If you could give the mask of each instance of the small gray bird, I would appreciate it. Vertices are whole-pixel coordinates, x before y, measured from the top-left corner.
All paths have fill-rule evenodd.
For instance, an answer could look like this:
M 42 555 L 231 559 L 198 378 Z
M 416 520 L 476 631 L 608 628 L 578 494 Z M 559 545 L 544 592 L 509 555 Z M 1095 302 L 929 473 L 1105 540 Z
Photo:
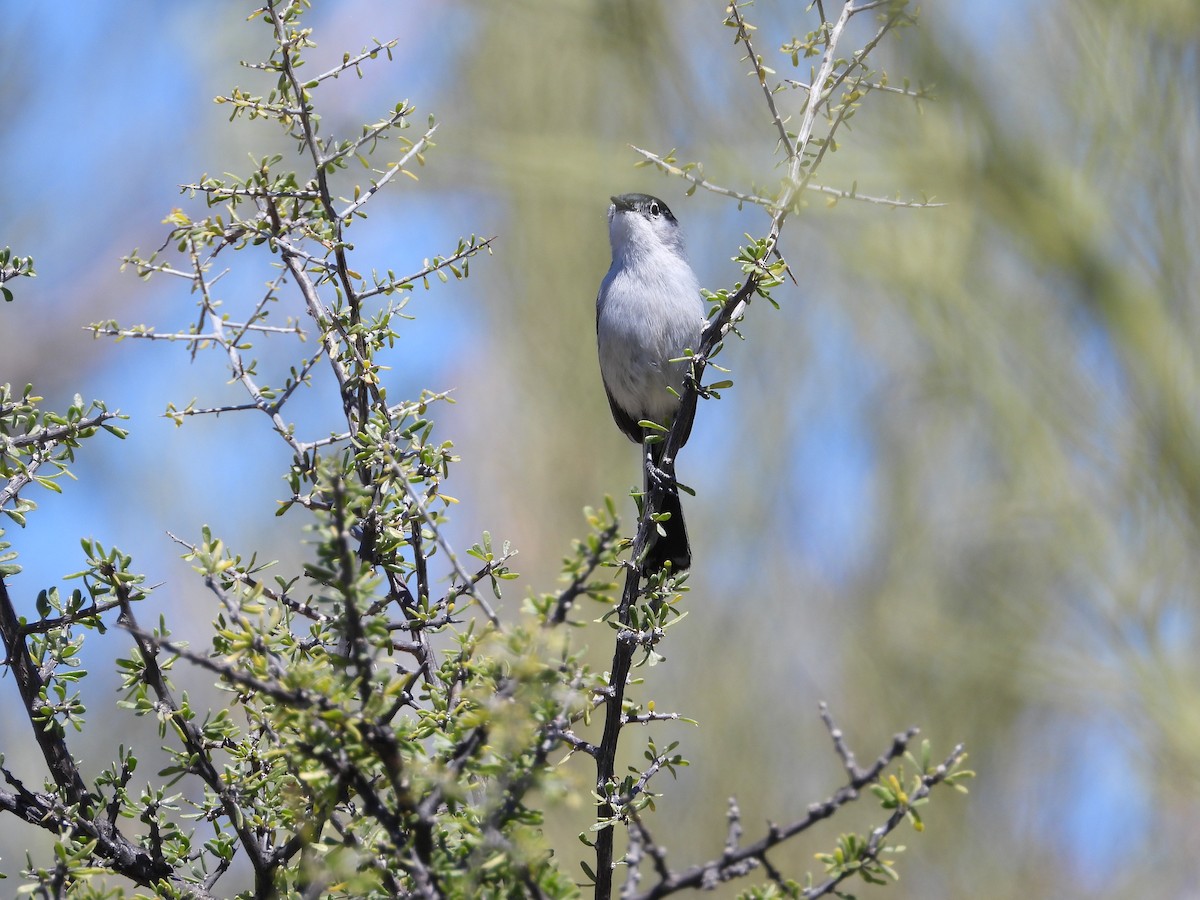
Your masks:
M 668 426 L 678 410 L 679 399 L 669 388 L 681 395 L 689 363 L 681 360 L 686 349 L 697 349 L 705 319 L 699 283 L 687 260 L 678 221 L 663 201 L 647 194 L 632 193 L 613 197 L 608 213 L 612 263 L 600 286 L 597 302 L 597 333 L 601 374 L 613 416 L 619 428 L 634 442 L 642 443 L 647 453 L 646 486 L 652 476 L 669 480 L 661 511 L 670 515 L 643 562 L 643 572 L 658 571 L 668 560 L 676 572 L 690 568 L 691 556 L 671 459 L 663 468 L 662 443 L 644 444 L 647 436 L 637 422 L 645 419 Z

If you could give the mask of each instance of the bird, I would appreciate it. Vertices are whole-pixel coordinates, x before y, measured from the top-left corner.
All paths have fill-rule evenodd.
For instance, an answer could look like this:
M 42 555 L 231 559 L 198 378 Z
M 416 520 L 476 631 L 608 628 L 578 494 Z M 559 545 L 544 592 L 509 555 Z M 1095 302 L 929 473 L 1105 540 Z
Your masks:
M 643 446 L 647 493 L 653 479 L 666 487 L 660 512 L 667 515 L 641 563 L 644 575 L 661 570 L 668 562 L 675 573 L 691 567 L 691 551 L 674 474 L 674 460 L 663 460 L 663 442 L 646 440 L 656 433 L 638 424 L 645 419 L 668 427 L 677 414 L 690 365 L 684 351 L 697 349 L 706 319 L 698 280 L 688 261 L 678 220 L 663 200 L 645 193 L 629 193 L 611 197 L 608 219 L 612 261 L 597 294 L 596 321 L 600 373 L 616 426 L 631 440 Z M 680 446 L 687 441 L 692 426 L 689 421 Z

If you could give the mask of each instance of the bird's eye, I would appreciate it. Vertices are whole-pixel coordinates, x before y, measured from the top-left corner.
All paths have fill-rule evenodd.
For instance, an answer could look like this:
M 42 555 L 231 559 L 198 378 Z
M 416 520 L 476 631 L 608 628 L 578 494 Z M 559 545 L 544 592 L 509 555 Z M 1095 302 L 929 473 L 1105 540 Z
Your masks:
M 656 202 L 652 202 L 649 207 L 649 211 L 652 217 L 658 217 L 660 214 L 660 205 Z

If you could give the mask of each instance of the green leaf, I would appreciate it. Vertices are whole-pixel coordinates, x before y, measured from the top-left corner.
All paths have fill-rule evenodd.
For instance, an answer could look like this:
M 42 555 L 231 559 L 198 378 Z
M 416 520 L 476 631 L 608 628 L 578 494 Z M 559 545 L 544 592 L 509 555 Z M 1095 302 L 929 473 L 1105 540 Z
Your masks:
M 586 861 L 581 861 L 580 865 L 586 875 L 593 885 L 596 881 L 596 876 L 593 870 Z
M 45 488 L 57 493 L 61 494 L 62 490 L 61 486 L 51 479 L 43 476 L 35 476 L 35 481 Z

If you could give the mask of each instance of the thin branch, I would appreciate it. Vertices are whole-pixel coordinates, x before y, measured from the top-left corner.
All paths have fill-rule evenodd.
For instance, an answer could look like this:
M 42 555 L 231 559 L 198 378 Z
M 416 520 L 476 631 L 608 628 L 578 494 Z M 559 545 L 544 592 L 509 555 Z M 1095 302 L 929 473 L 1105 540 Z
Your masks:
M 750 27 L 745 21 L 735 0 L 728 5 L 730 17 L 736 24 L 738 31 L 737 37 L 745 46 L 748 56 L 754 67 L 754 72 L 763 91 L 773 121 L 778 131 L 781 145 L 785 148 L 787 158 L 792 158 L 797 152 L 776 105 L 773 91 L 767 82 L 767 73 L 760 57 L 754 51 L 749 35 Z
M 822 103 L 828 104 L 828 99 L 849 77 L 859 67 L 865 68 L 863 61 L 888 31 L 898 23 L 902 16 L 902 11 L 896 11 L 863 47 L 856 51 L 851 62 L 842 70 L 822 92 Z M 835 144 L 834 138 L 839 128 L 850 115 L 852 105 L 848 103 L 841 103 L 835 118 L 820 145 L 818 151 L 808 165 L 806 177 L 800 186 L 807 187 L 825 155 Z M 855 87 L 862 87 L 864 80 L 863 76 L 858 76 Z M 862 8 L 854 8 L 851 15 L 865 10 Z
M 864 82 L 862 86 L 872 91 L 878 91 L 903 95 L 916 99 L 923 99 L 929 96 L 929 92 L 924 89 L 914 90 L 897 87 L 879 82 Z M 782 83 L 796 89 L 808 91 L 812 88 L 810 84 L 793 79 L 783 79 Z
M 328 156 L 323 157 L 321 161 L 323 167 L 327 167 L 355 153 L 365 145 L 379 139 L 382 135 L 400 125 L 406 117 L 414 111 L 414 107 L 406 106 L 395 111 L 386 119 L 368 128 L 360 137 L 348 142 L 338 151 Z M 427 133 L 426 137 L 437 127 L 433 126 Z M 410 159 L 413 155 L 411 151 L 404 159 Z M 391 173 L 387 177 L 390 181 Z M 418 142 L 424 142 L 425 138 Z
M 729 197 L 736 200 L 740 203 L 750 203 L 772 211 L 777 207 L 775 201 L 757 195 L 744 193 L 715 184 L 688 169 L 681 168 L 664 158 L 652 152 L 630 144 L 633 150 L 640 154 L 662 171 L 682 178 L 697 186 L 715 194 Z
M 216 407 L 197 407 L 191 406 L 181 409 L 176 408 L 162 414 L 166 418 L 186 417 L 210 415 L 219 416 L 223 414 L 253 410 L 259 410 L 263 409 L 258 403 L 249 402 L 238 404 L 232 404 Z
M 192 281 L 195 277 L 193 273 L 177 269 L 166 263 L 157 264 L 145 262 L 127 256 L 120 259 L 123 264 L 134 266 L 139 276 L 145 276 L 154 273 L 166 274 Z
M 516 554 L 514 549 L 489 562 L 482 567 L 472 576 L 467 584 L 453 584 L 441 602 L 447 605 L 454 602 L 459 597 L 470 593 L 480 582 L 505 566 Z
M 296 600 L 285 593 L 276 591 L 261 583 L 249 573 L 231 567 L 221 572 L 221 577 L 242 585 L 251 590 L 259 593 L 311 621 L 324 625 L 329 623 L 330 617 L 305 603 Z M 167 535 L 172 540 L 189 551 L 192 556 L 199 552 L 197 547 L 168 531 Z M 217 584 L 212 576 L 206 576 L 206 584 L 212 580 L 211 588 Z
M 431 137 L 438 127 L 435 123 L 422 135 L 399 161 L 391 165 L 377 181 L 357 199 L 339 213 L 340 219 L 344 221 L 355 213 L 359 209 L 397 174 L 402 171 L 407 163 L 420 154 L 423 149 L 428 145 Z
M 276 431 L 298 456 L 302 453 L 301 448 L 290 427 L 282 418 L 275 404 L 268 403 L 244 363 L 237 345 L 227 339 L 221 317 L 216 313 L 214 303 L 209 292 L 210 284 L 206 278 L 194 239 L 189 238 L 189 248 L 203 307 L 208 311 L 217 342 L 225 349 L 233 377 L 239 381 L 250 396 L 255 406 L 269 417 Z
M 884 851 L 883 840 L 907 817 L 907 810 L 928 796 L 933 787 L 943 782 L 965 756 L 965 747 L 960 742 L 933 772 L 921 775 L 921 786 L 909 796 L 909 800 L 905 808 L 897 809 L 886 822 L 874 829 L 869 836 L 867 846 L 859 860 L 864 861 L 877 861 L 880 853 Z M 852 868 L 847 868 L 839 874 L 831 877 L 821 884 L 804 891 L 803 896 L 808 900 L 834 893 L 840 884 L 858 872 Z
M 946 203 L 924 200 L 902 200 L 898 198 L 889 198 L 872 195 L 864 194 L 854 189 L 848 191 L 824 185 L 810 183 L 804 185 L 805 189 L 837 198 L 870 203 L 885 206 L 901 208 L 913 208 L 920 209 L 945 207 Z
M 8 503 L 18 496 L 23 489 L 34 481 L 35 474 L 42 465 L 49 460 L 43 455 L 39 454 L 23 465 L 21 470 L 14 474 L 0 491 L 0 507 Z
M 904 753 L 918 730 L 914 728 L 894 736 L 891 746 L 867 769 L 860 770 L 829 798 L 808 808 L 806 815 L 786 826 L 769 825 L 767 834 L 751 845 L 740 847 L 730 845 L 734 843 L 728 839 L 722 856 L 702 864 L 662 877 L 656 885 L 638 896 L 638 900 L 651 900 L 683 890 L 714 886 L 718 883 L 745 874 L 748 870 L 747 865 L 765 861 L 765 855 L 769 850 L 830 817 L 845 805 L 858 799 L 862 788 L 876 781 L 888 765 Z M 896 826 L 892 825 L 880 835 L 879 841 Z M 937 781 L 943 780 L 948 771 L 943 771 Z M 953 761 L 962 757 L 960 751 Z
M 399 39 L 393 39 L 385 43 L 376 40 L 375 46 L 366 50 L 355 56 L 347 59 L 337 66 L 317 76 L 315 80 L 321 82 L 330 79 L 334 79 L 347 70 L 353 68 L 358 68 L 359 64 L 370 58 L 374 58 L 380 52 L 386 53 L 397 46 Z
M 796 150 L 791 156 L 789 162 L 789 183 L 785 188 L 782 207 L 776 214 L 773 221 L 772 230 L 776 235 L 786 215 L 786 209 L 803 182 L 803 158 L 811 137 L 819 108 L 829 94 L 825 87 L 836 64 L 836 49 L 846 25 L 853 13 L 853 6 L 846 2 L 837 21 L 827 29 L 826 46 L 817 75 L 813 80 L 805 105 L 803 117 L 796 138 Z M 810 167 L 808 178 L 813 174 Z
M 286 271 L 280 271 L 268 285 L 266 291 L 245 323 L 240 327 L 233 323 L 227 323 L 229 327 L 237 329 L 237 333 L 233 338 L 235 344 L 240 344 L 246 333 L 251 330 L 260 331 L 266 331 L 269 327 L 256 324 L 259 320 L 266 318 L 266 306 L 274 297 L 276 292 L 286 282 Z M 302 341 L 306 340 L 306 335 L 296 319 L 292 325 L 295 333 Z M 288 321 L 293 321 L 289 316 Z M 193 348 L 193 360 L 195 351 Z
M 52 631 L 59 630 L 84 621 L 96 619 L 104 613 L 120 606 L 119 601 L 115 600 L 103 603 L 99 603 L 93 599 L 91 605 L 80 609 L 74 613 L 51 618 L 43 618 L 27 622 L 21 630 L 22 636 L 26 636 L 34 634 L 46 634 Z
M 0 451 L 10 447 L 18 449 L 29 446 L 38 446 L 48 450 L 61 441 L 79 436 L 83 431 L 98 428 L 105 422 L 120 416 L 119 412 L 102 412 L 94 416 L 64 425 L 40 428 L 27 434 L 10 437 L 0 434 Z
M 854 755 L 845 742 L 843 732 L 835 725 L 826 703 L 822 700 L 819 704 L 819 713 L 829 732 L 837 754 L 843 763 L 843 767 L 852 781 L 862 776 L 862 771 L 858 766 Z
M 401 484 L 410 501 L 430 528 L 436 542 L 446 555 L 461 585 L 467 589 L 462 593 L 469 594 L 497 630 L 503 630 L 499 617 L 479 592 L 442 533 L 441 529 L 431 515 L 403 472 L 394 466 L 393 471 L 397 481 Z
M 240 791 L 236 785 L 230 784 L 214 765 L 206 740 L 193 719 L 183 713 L 158 662 L 159 642 L 139 628 L 132 607 L 133 595 L 127 582 L 116 582 L 116 595 L 121 607 L 119 622 L 134 637 L 142 663 L 141 679 L 153 692 L 164 712 L 168 714 L 191 759 L 191 771 L 199 776 L 220 801 L 222 810 L 235 832 L 254 870 L 256 884 L 260 886 L 260 896 L 264 896 L 262 886 L 271 884 L 271 871 L 264 844 L 244 815 L 239 800 Z
M 276 237 L 285 264 L 291 273 L 304 298 L 307 310 L 317 326 L 325 354 L 338 385 L 347 415 L 352 403 L 350 384 L 350 375 L 341 359 L 334 334 L 339 328 L 331 312 L 326 308 L 300 260 L 301 252 L 291 247 L 280 238 Z
M 84 328 L 95 335 L 150 340 L 165 340 L 173 342 L 202 343 L 206 341 L 218 342 L 221 338 L 215 331 L 201 334 L 180 332 L 159 332 L 136 328 L 122 328 L 106 325 L 92 325 Z M 245 332 L 284 334 L 303 336 L 304 332 L 298 323 L 291 326 L 269 326 L 243 323 L 227 322 L 227 326 Z
M 337 231 L 333 250 L 340 287 L 347 305 L 351 331 L 360 325 L 360 304 L 346 258 L 346 247 L 341 238 L 340 218 L 335 209 L 327 174 L 328 159 L 324 156 L 306 89 L 297 73 L 293 60 L 293 45 L 287 34 L 275 0 L 268 0 L 267 6 L 276 35 L 282 72 L 293 94 L 301 104 L 298 120 L 302 130 L 302 143 L 311 157 L 326 221 Z M 339 386 L 342 390 L 343 405 L 351 430 L 356 431 L 366 424 L 369 397 L 378 401 L 378 389 L 360 380 L 356 390 L 348 390 L 349 381 L 339 376 Z M 348 347 L 354 347 L 360 371 L 365 365 L 365 337 L 350 339 L 342 332 Z M 272 201 L 267 202 L 277 235 L 283 232 Z M 297 278 L 295 261 L 285 253 L 284 257 Z M 331 363 L 337 358 L 336 353 L 330 352 Z
M 399 289 L 406 285 L 422 280 L 439 271 L 453 265 L 462 260 L 475 255 L 484 249 L 489 248 L 496 238 L 490 237 L 476 243 L 470 243 L 455 252 L 452 256 L 441 259 L 434 263 L 429 264 L 413 274 L 380 284 L 373 288 L 362 292 L 359 296 L 362 301 L 387 292 Z
M 576 599 L 587 592 L 588 583 L 601 561 L 603 548 L 607 547 L 616 539 L 620 529 L 620 521 L 614 517 L 612 523 L 598 535 L 597 552 L 589 552 L 584 561 L 584 567 L 573 577 L 571 582 L 559 594 L 554 603 L 553 611 L 544 624 L 544 627 L 556 626 L 563 623 L 573 607 Z
M 596 833 L 595 850 L 596 900 L 609 900 L 612 892 L 615 830 L 612 820 L 617 812 L 611 794 L 614 782 L 615 764 L 620 734 L 623 724 L 623 703 L 636 644 L 628 641 L 616 640 L 607 691 L 598 698 L 607 706 L 601 740 L 595 757 L 597 772 L 595 793 L 602 798 L 597 810 L 597 820 L 605 823 Z M 636 564 L 629 562 L 621 600 L 616 611 L 616 621 L 621 628 L 628 629 L 632 609 L 638 598 L 641 574 Z M 633 560 L 638 560 L 655 525 L 653 518 L 656 509 L 661 507 L 663 490 L 661 485 L 646 498 L 643 513 L 631 553 Z
M 774 212 L 778 207 L 778 202 L 758 195 L 744 193 L 715 184 L 689 169 L 682 168 L 659 155 L 631 144 L 633 150 L 641 155 L 662 171 L 681 178 L 712 193 L 734 199 L 741 203 L 750 203 Z M 946 204 L 924 201 L 895 199 L 860 193 L 855 189 L 848 191 L 810 182 L 804 185 L 805 189 L 843 199 L 856 200 L 881 205 L 906 208 L 931 208 L 944 206 Z
M 623 724 L 646 724 L 651 722 L 668 721 L 680 721 L 685 719 L 680 713 L 674 712 L 665 713 L 657 712 L 647 712 L 633 715 L 627 715 L 623 716 Z
M 136 623 L 122 621 L 121 625 L 153 654 L 163 650 L 196 666 L 217 675 L 235 685 L 256 692 L 295 709 L 315 709 L 325 712 L 346 712 L 341 708 L 330 702 L 321 694 L 288 688 L 282 684 L 265 680 L 249 674 L 245 669 L 235 667 L 194 652 L 181 644 L 139 628 Z
M 189 183 L 179 185 L 180 191 L 209 194 L 214 203 L 240 197 L 259 199 L 267 198 L 284 199 L 319 200 L 320 194 L 315 190 L 244 187 Z

